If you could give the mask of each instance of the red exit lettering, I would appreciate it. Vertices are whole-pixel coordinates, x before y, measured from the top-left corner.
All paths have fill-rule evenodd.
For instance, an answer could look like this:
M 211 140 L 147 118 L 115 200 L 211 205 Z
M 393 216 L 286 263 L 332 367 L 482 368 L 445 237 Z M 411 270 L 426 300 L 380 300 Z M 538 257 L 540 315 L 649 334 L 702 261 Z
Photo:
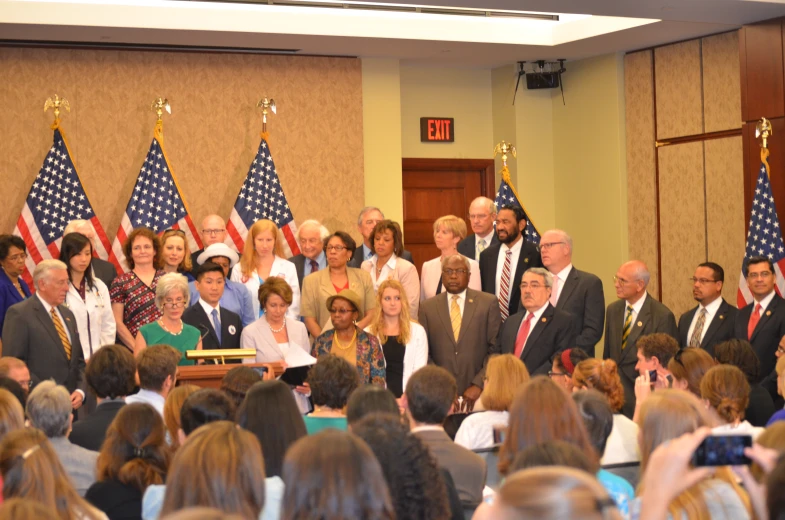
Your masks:
M 454 120 L 451 118 L 421 118 L 421 141 L 444 142 L 454 142 Z

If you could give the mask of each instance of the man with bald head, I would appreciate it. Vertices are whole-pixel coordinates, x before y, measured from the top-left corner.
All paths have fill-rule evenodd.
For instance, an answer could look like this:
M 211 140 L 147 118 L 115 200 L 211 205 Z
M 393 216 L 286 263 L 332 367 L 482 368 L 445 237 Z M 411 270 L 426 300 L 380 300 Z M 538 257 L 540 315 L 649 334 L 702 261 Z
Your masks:
M 92 268 L 94 276 L 104 282 L 108 288 L 117 276 L 116 268 L 112 263 L 95 256 L 92 261 Z M 95 242 L 95 230 L 89 221 L 85 220 L 73 220 L 68 223 L 63 233 L 64 236 L 70 233 L 78 233 L 89 239 L 95 252 L 96 249 Z
M 596 275 L 576 269 L 572 264 L 572 255 L 573 245 L 572 238 L 562 230 L 554 229 L 543 233 L 540 242 L 540 250 L 543 266 L 553 275 L 553 285 L 549 301 L 558 310 L 567 312 L 575 317 L 578 335 L 573 346 L 584 349 L 590 356 L 594 356 L 596 346 L 602 337 L 605 315 L 605 303 L 602 283 Z
M 457 246 L 458 252 L 479 262 L 480 255 L 488 246 L 500 244 L 493 225 L 496 218 L 496 210 L 494 201 L 486 197 L 481 196 L 474 199 L 470 205 L 469 210 L 469 217 L 471 226 L 473 233 L 462 240 Z
M 617 363 L 625 394 L 625 402 L 622 412 L 631 419 L 635 408 L 635 398 L 634 387 L 638 372 L 635 368 L 637 361 L 636 341 L 642 336 L 659 332 L 668 334 L 678 341 L 678 330 L 673 312 L 646 292 L 650 277 L 646 264 L 638 260 L 634 260 L 621 265 L 613 279 L 618 300 L 607 307 L 605 332 L 604 359 L 612 359 Z
M 216 214 L 212 214 L 205 217 L 202 222 L 201 237 L 204 248 L 217 243 L 224 243 L 226 238 L 226 225 L 223 218 Z M 204 249 L 199 250 L 191 253 L 192 259 L 197 259 Z M 195 260 L 194 265 L 194 269 L 197 263 Z

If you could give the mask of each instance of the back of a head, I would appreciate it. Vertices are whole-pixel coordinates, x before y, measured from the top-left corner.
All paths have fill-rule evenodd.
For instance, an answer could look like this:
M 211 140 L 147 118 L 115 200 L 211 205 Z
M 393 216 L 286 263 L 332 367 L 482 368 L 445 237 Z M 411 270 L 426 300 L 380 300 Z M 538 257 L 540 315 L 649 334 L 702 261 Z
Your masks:
M 88 362 L 85 371 L 85 378 L 90 389 L 100 398 L 109 398 L 113 399 L 129 395 L 133 390 L 135 386 L 136 363 L 132 354 L 126 347 L 119 345 L 107 345 L 98 349 L 92 356 Z
M 589 354 L 581 348 L 576 347 L 556 353 L 551 359 L 551 363 L 556 363 L 557 368 L 563 373 L 564 373 L 571 377 L 573 375 L 575 367 L 581 362 L 590 358 Z
M 160 393 L 167 378 L 170 377 L 174 380 L 177 370 L 177 366 L 181 359 L 182 355 L 179 351 L 168 345 L 150 345 L 139 353 L 136 357 L 136 365 L 141 388 Z
M 214 507 L 228 513 L 236 513 L 245 518 L 257 518 L 265 504 L 264 463 L 259 442 L 253 434 L 228 421 L 218 421 L 201 427 L 192 433 L 176 453 L 167 478 L 167 487 L 161 516 L 189 507 L 200 506 Z
M 377 413 L 387 413 L 399 416 L 399 406 L 393 393 L 387 389 L 379 386 L 367 384 L 354 391 L 349 399 L 347 406 L 347 421 L 349 425 L 352 425 L 370 414 Z
M 177 386 L 169 392 L 165 400 L 163 417 L 166 430 L 169 436 L 171 447 L 175 451 L 179 446 L 179 442 L 177 433 L 181 426 L 181 412 L 182 406 L 188 397 L 201 389 L 193 384 L 185 384 Z
M 32 520 L 51 519 L 59 517 L 55 509 L 48 507 L 33 499 L 13 498 L 4 501 L 0 507 L 0 520 Z
M 573 376 L 573 385 L 579 388 L 584 387 L 596 390 L 605 396 L 613 412 L 617 413 L 622 409 L 625 400 L 624 395 L 624 391 L 618 371 L 617 363 L 611 359 L 602 360 L 594 358 L 591 358 L 579 363 L 576 367 Z
M 21 385 L 16 381 L 7 377 L 0 377 L 0 388 L 9 391 L 17 400 L 23 409 L 25 408 L 28 395 L 28 390 Z
M 0 357 L 0 377 L 10 377 L 11 373 L 15 370 L 26 368 L 28 367 L 25 362 L 17 358 L 9 356 Z
M 584 471 L 590 474 L 595 474 L 598 469 L 597 465 L 592 463 L 586 455 L 576 445 L 558 440 L 554 440 L 528 447 L 517 454 L 510 468 L 510 473 L 531 468 L 547 466 L 562 466 Z
M 415 372 L 410 376 L 404 393 L 406 398 L 407 408 L 414 421 L 423 424 L 443 424 L 457 395 L 457 384 L 455 379 L 446 369 L 433 365 L 426 365 Z
M 742 339 L 734 338 L 721 343 L 714 347 L 714 356 L 718 363 L 736 366 L 742 371 L 750 384 L 755 384 L 759 382 L 760 376 L 760 361 L 751 344 L 747 341 Z
M 769 520 L 781 520 L 785 519 L 785 494 L 777 492 L 766 493 L 766 503 Z M 767 476 L 765 481 L 767 490 L 780 490 L 785 489 L 785 458 L 780 457 L 779 461 Z
M 577 406 L 585 426 L 591 442 L 600 458 L 602 458 L 604 454 L 607 442 L 613 428 L 613 412 L 605 397 L 596 390 L 584 390 L 573 394 L 572 397 Z
M 232 421 L 234 418 L 235 408 L 233 403 L 225 393 L 215 389 L 205 388 L 197 391 L 190 395 L 184 402 L 180 412 L 180 426 L 186 436 L 190 435 L 193 431 L 202 426 L 215 421 Z
M 371 450 L 363 440 L 353 434 L 333 429 L 326 429 L 317 434 L 303 437 L 290 448 L 284 460 L 283 475 L 285 490 L 281 515 L 281 520 L 301 520 L 312 519 L 315 511 L 319 512 L 321 519 L 341 519 L 348 518 L 384 520 L 395 518 L 395 514 L 386 482 L 379 463 Z
M 715 361 L 709 353 L 700 348 L 684 348 L 679 351 L 671 360 L 668 364 L 667 368 L 676 380 L 687 382 L 687 391 L 699 397 L 700 397 L 700 382 L 706 372 L 715 365 Z
M 70 421 L 73 408 L 71 404 L 70 394 L 65 387 L 58 385 L 52 380 L 40 382 L 31 392 L 27 402 L 26 413 L 32 426 L 39 429 L 49 438 L 61 437 L 66 435 L 70 426 Z
M 345 407 L 351 394 L 361 383 L 356 369 L 341 357 L 330 355 L 324 355 L 319 358 L 316 364 L 310 370 L 307 378 L 311 391 L 311 398 L 315 406 L 325 406 L 335 410 L 339 410 Z
M 4 388 L 0 388 L 0 440 L 2 440 L 7 433 L 24 427 L 24 411 L 16 396 Z
M 767 448 L 774 449 L 782 456 L 785 452 L 785 421 L 777 421 L 769 426 L 755 439 L 755 443 Z M 749 469 L 758 482 L 763 481 L 764 471 L 757 463 L 753 462 Z
M 486 380 L 482 396 L 482 402 L 486 410 L 501 411 L 508 411 L 516 393 L 520 387 L 529 382 L 530 376 L 525 364 L 517 357 L 511 354 L 491 356 L 488 362 L 485 375 Z
M 246 395 L 249 389 L 256 383 L 260 382 L 263 378 L 257 371 L 250 367 L 244 366 L 237 366 L 228 371 L 222 379 L 220 389 L 228 395 L 234 403 L 235 407 L 239 407 Z
M 166 515 L 165 517 L 161 517 L 161 520 L 244 520 L 242 516 L 234 514 L 226 513 L 216 508 L 208 507 L 191 507 Z
M 367 416 L 352 426 L 352 432 L 366 442 L 378 460 L 386 479 L 397 518 L 404 519 L 432 519 L 436 520 L 449 518 L 449 505 L 446 486 L 441 476 L 438 464 L 422 441 L 416 435 L 411 435 L 407 427 L 402 424 L 398 413 L 374 413 Z
M 255 435 L 260 443 L 265 461 L 265 473 L 267 477 L 280 476 L 282 470 L 283 458 L 290 445 L 307 434 L 306 427 L 291 391 L 288 385 L 279 380 L 272 380 L 257 383 L 251 387 L 237 412 L 237 423 Z
M 743 420 L 746 409 L 749 403 L 750 386 L 743 372 L 734 365 L 718 365 L 713 367 L 705 374 L 700 383 L 701 397 L 709 402 L 711 406 L 722 420 L 727 423 Z

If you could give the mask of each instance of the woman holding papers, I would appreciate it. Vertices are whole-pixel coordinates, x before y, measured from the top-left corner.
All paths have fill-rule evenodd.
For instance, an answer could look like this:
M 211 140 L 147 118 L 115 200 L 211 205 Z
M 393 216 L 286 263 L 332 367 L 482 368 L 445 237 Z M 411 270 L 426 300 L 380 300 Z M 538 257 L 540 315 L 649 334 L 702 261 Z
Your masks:
M 310 344 L 306 327 L 303 323 L 287 315 L 287 311 L 293 300 L 293 293 L 291 287 L 284 279 L 277 277 L 269 277 L 259 288 L 258 297 L 260 308 L 264 310 L 264 314 L 250 325 L 244 328 L 241 337 L 241 347 L 256 350 L 256 357 L 243 360 L 247 363 L 265 363 L 282 361 L 291 368 L 308 366 L 315 363 L 315 359 L 310 356 Z M 295 398 L 302 413 L 306 413 L 311 409 L 307 396 L 293 388 Z

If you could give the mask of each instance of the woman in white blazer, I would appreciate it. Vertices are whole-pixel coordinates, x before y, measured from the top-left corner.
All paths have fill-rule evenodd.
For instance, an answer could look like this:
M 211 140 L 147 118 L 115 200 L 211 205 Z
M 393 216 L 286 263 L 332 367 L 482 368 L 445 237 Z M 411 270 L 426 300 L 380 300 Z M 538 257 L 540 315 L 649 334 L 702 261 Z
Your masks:
M 264 282 L 271 277 L 283 278 L 292 289 L 292 301 L 288 308 L 287 315 L 295 319 L 299 319 L 300 305 L 300 289 L 295 265 L 283 258 L 282 238 L 275 223 L 266 219 L 261 219 L 253 224 L 248 232 L 241 261 L 234 266 L 230 277 L 231 281 L 242 283 L 250 292 L 255 317 L 261 316 L 258 293 L 259 289 Z
M 467 235 L 467 228 L 464 220 L 453 215 L 446 215 L 434 221 L 434 241 L 436 246 L 441 252 L 441 256 L 425 262 L 422 267 L 420 285 L 421 289 L 420 298 L 424 300 L 432 297 L 444 290 L 441 283 L 442 267 L 441 263 L 442 259 L 452 255 L 458 254 L 457 245 Z M 470 265 L 469 282 L 469 288 L 482 291 L 479 264 L 476 260 L 467 257 Z
M 390 220 L 383 220 L 376 225 L 371 235 L 371 249 L 374 254 L 370 259 L 363 262 L 360 267 L 370 274 L 374 287 L 377 292 L 381 283 L 388 279 L 399 280 L 405 289 L 409 303 L 411 315 L 418 315 L 420 284 L 415 266 L 410 262 L 400 257 L 403 251 L 402 233 L 399 224 Z
M 291 288 L 282 278 L 270 277 L 260 287 L 258 303 L 264 311 L 263 315 L 243 329 L 241 336 L 241 347 L 256 350 L 256 357 L 243 359 L 243 363 L 266 363 L 283 361 L 288 364 L 295 363 L 299 364 L 310 358 L 311 347 L 306 327 L 302 322 L 287 315 L 287 311 L 294 297 Z M 309 413 L 310 404 L 307 396 L 293 388 L 293 393 L 301 413 Z M 302 352 L 295 350 L 300 348 Z
M 69 287 L 65 303 L 75 316 L 85 361 L 89 360 L 93 353 L 102 346 L 115 343 L 116 323 L 112 308 L 108 289 L 102 281 L 94 276 L 92 269 L 92 245 L 89 239 L 78 233 L 69 233 L 63 238 L 60 253 L 60 260 L 66 264 L 69 276 Z
M 406 290 L 398 280 L 388 279 L 381 283 L 377 295 L 377 307 L 380 311 L 365 331 L 378 337 L 385 357 L 387 387 L 398 399 L 402 395 L 410 376 L 418 369 L 426 365 L 428 360 L 428 344 L 426 332 L 420 324 L 410 318 L 410 313 Z

